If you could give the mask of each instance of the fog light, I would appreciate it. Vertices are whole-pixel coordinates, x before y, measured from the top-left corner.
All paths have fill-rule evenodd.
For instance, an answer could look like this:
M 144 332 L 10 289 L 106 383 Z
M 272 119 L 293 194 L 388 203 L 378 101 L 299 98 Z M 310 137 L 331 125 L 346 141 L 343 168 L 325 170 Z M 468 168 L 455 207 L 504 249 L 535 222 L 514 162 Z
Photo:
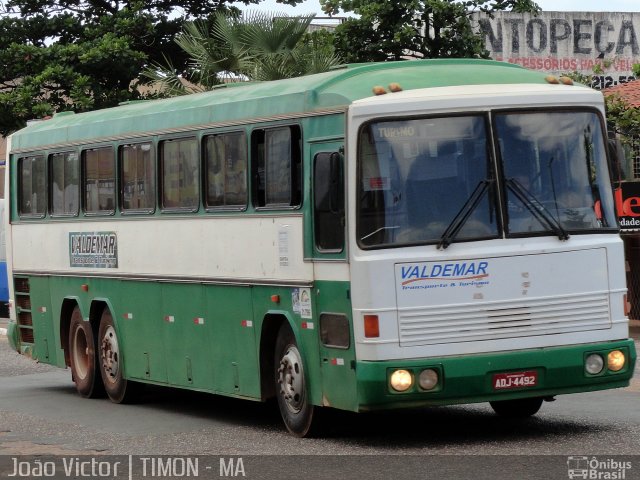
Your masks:
M 585 369 L 587 373 L 594 375 L 599 373 L 603 370 L 604 366 L 604 360 L 600 355 L 596 354 L 591 354 L 586 358 L 585 365 Z
M 413 382 L 413 378 L 410 372 L 406 370 L 395 370 L 391 376 L 390 380 L 390 384 L 393 389 L 399 392 L 403 392 L 407 390 L 412 386 Z
M 619 350 L 615 350 L 608 353 L 608 369 L 612 371 L 617 372 L 621 370 L 625 366 L 626 360 L 625 356 L 623 352 Z
M 438 382 L 438 371 L 431 369 L 425 369 L 420 373 L 419 378 L 419 383 L 420 387 L 424 390 L 431 390 L 437 386 Z

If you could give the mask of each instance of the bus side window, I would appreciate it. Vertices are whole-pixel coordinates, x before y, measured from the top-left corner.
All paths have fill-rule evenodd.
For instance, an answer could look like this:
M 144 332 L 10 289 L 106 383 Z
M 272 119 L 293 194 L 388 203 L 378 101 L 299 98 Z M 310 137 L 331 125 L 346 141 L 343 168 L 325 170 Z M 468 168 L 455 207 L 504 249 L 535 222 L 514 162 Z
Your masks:
M 343 166 L 342 157 L 338 152 L 332 153 L 320 153 L 315 156 L 314 163 L 314 226 L 316 247 L 321 251 L 327 251 L 340 252 L 344 247 L 344 201 Z
M 247 202 L 247 184 L 246 180 L 247 160 L 246 135 L 242 132 L 234 132 L 217 135 L 206 136 L 203 145 L 205 162 L 204 167 L 206 172 L 205 193 L 205 204 L 207 208 L 228 207 L 245 207 Z
M 87 150 L 82 152 L 83 202 L 83 207 L 85 212 L 91 214 L 112 214 L 115 210 L 115 159 L 112 147 Z
M 18 194 L 19 198 L 18 205 L 20 216 L 30 216 L 43 217 L 46 212 L 47 197 L 46 184 L 46 165 L 44 156 L 32 156 L 18 159 Z
M 184 139 L 169 140 L 161 142 L 159 149 L 161 161 L 161 168 L 162 208 L 169 209 L 187 209 L 193 211 L 198 210 L 199 198 L 199 152 L 198 143 L 195 138 L 182 138 Z
M 268 207 L 275 208 L 300 206 L 302 197 L 301 138 L 299 126 L 287 126 L 262 130 L 255 130 L 252 134 L 252 172 L 254 181 L 253 194 L 253 202 L 256 207 Z
M 77 215 L 79 208 L 79 166 L 78 155 L 74 152 L 66 152 L 49 155 L 50 177 L 51 215 Z
M 150 213 L 155 210 L 155 175 L 154 160 L 152 154 L 152 145 L 149 143 L 123 145 L 120 149 L 119 154 L 121 195 L 121 208 L 124 213 L 128 213 L 132 211 Z

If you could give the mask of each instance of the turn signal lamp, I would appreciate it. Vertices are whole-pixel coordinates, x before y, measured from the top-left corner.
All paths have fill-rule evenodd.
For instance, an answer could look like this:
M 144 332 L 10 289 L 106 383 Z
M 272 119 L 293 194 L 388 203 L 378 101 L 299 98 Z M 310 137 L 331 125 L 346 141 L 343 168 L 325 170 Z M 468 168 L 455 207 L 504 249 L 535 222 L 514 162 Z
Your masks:
M 398 392 L 405 392 L 412 386 L 413 382 L 413 378 L 410 372 L 404 369 L 400 369 L 393 372 L 390 378 L 390 384 L 392 389 Z
M 366 338 L 377 338 L 380 336 L 379 327 L 379 320 L 378 315 L 364 315 L 364 333 Z
M 624 365 L 625 367 L 626 360 L 625 356 L 623 352 L 619 350 L 615 350 L 608 353 L 607 360 L 607 366 L 610 371 L 617 372 L 623 369 Z

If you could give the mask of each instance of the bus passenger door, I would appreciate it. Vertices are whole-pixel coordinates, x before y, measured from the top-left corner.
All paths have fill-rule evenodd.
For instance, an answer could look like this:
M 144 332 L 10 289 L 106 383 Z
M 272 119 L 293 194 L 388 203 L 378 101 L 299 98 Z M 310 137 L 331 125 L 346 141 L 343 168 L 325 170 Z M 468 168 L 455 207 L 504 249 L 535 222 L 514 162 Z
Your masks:
M 312 193 L 313 216 L 311 252 L 314 264 L 314 276 L 315 318 L 317 323 L 321 357 L 323 401 L 324 405 L 344 409 L 353 410 L 357 409 L 357 399 L 355 365 L 355 351 L 351 315 L 349 272 L 346 256 L 345 238 L 344 163 L 340 149 L 342 142 L 312 145 L 313 172 Z

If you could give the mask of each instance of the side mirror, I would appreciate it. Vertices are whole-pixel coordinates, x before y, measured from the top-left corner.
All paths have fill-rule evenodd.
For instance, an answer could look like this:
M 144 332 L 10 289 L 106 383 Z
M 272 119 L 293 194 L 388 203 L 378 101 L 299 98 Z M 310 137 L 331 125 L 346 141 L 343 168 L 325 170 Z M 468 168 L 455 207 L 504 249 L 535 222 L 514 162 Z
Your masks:
M 613 183 L 618 183 L 623 180 L 626 180 L 625 161 L 625 152 L 621 142 L 618 138 L 610 136 L 608 140 L 609 160 L 609 171 L 612 184 Z

